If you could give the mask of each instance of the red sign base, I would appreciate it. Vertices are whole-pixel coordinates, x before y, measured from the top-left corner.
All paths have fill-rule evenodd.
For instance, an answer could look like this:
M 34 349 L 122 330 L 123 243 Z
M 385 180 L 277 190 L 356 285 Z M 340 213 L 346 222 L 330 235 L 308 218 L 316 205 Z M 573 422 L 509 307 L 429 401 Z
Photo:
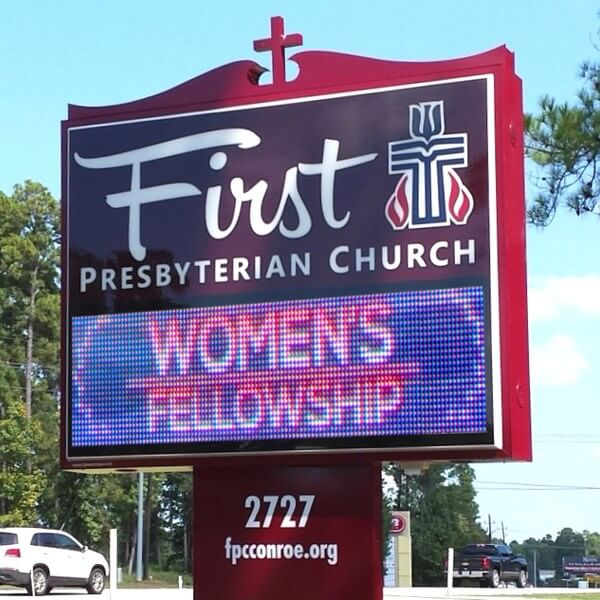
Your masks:
M 194 467 L 194 600 L 246 600 L 250 598 L 264 600 L 344 600 L 351 598 L 382 600 L 381 515 L 381 484 L 379 463 L 336 466 L 282 466 L 215 468 L 198 466 Z

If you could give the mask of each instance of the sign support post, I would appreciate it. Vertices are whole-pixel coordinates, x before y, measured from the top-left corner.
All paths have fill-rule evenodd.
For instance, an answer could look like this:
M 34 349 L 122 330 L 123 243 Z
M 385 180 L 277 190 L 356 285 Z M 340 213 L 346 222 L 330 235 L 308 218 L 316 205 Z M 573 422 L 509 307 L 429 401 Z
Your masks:
M 453 583 L 454 561 L 454 548 L 448 548 L 447 567 L 447 587 L 449 592 L 453 587 Z
M 327 466 L 237 466 L 214 469 L 201 464 L 194 466 L 194 600 L 211 600 L 215 598 L 242 600 L 252 597 L 268 600 L 341 600 L 345 598 L 360 598 L 366 600 L 382 600 L 381 486 L 380 467 L 377 463 Z

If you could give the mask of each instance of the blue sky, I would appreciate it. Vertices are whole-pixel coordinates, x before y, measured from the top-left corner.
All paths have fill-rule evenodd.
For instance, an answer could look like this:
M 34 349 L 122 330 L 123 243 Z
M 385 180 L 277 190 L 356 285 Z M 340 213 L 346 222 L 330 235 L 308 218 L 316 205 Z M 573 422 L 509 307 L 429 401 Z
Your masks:
M 252 40 L 267 36 L 270 16 L 284 15 L 288 31 L 304 34 L 304 49 L 323 49 L 398 60 L 444 59 L 477 53 L 505 43 L 516 55 L 516 67 L 524 83 L 525 109 L 531 112 L 545 92 L 561 100 L 571 99 L 580 85 L 576 72 L 583 59 L 596 57 L 597 9 L 590 0 L 558 0 L 542 3 L 533 0 L 371 1 L 346 0 L 343 4 L 325 1 L 222 1 L 218 3 L 179 0 L 174 2 L 107 0 L 99 2 L 32 0 L 5 0 L 0 3 L 0 99 L 0 190 L 9 193 L 13 185 L 29 178 L 42 182 L 58 197 L 60 177 L 59 124 L 66 116 L 67 104 L 100 105 L 118 103 L 154 94 L 227 62 L 248 58 L 265 61 L 252 51 Z M 597 219 L 580 219 L 562 212 L 548 230 L 528 229 L 528 252 L 534 460 L 531 464 L 495 464 L 477 466 L 480 511 L 485 523 L 489 513 L 497 530 L 504 524 L 509 539 L 555 534 L 564 526 L 600 532 L 600 445 L 598 396 L 600 373 L 595 367 L 600 329 L 600 276 L 596 262 L 600 224 Z M 598 489 L 538 490 L 514 489 L 513 483 L 591 487 Z

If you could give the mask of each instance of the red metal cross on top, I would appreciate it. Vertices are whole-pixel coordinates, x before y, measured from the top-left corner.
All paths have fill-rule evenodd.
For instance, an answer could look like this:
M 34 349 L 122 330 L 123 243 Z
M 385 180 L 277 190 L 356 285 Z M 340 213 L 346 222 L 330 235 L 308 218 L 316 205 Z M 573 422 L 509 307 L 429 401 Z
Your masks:
M 271 37 L 254 41 L 254 50 L 257 52 L 270 51 L 272 54 L 272 62 L 273 84 L 282 84 L 286 82 L 285 71 L 285 48 L 290 47 L 299 46 L 303 44 L 303 39 L 301 34 L 284 34 L 284 22 L 283 18 L 279 16 L 271 17 Z

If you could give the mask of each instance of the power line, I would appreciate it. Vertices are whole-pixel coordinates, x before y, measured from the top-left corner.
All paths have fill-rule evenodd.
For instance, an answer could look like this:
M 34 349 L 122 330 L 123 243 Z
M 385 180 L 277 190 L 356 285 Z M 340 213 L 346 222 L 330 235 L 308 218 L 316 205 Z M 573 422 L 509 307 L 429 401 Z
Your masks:
M 600 490 L 600 486 L 577 485 L 571 484 L 537 483 L 513 482 L 491 481 L 483 481 L 479 480 L 474 482 L 474 487 L 479 490 L 514 491 L 570 491 L 593 490 Z
M 569 445 L 586 444 L 600 444 L 600 437 L 595 439 L 583 440 L 534 440 L 534 444 L 559 444 L 563 445 L 565 444 Z
M 479 487 L 475 486 L 476 491 L 512 491 L 527 492 L 550 491 L 566 492 L 585 491 L 599 491 L 600 487 L 595 487 L 575 486 L 568 488 L 562 488 L 550 486 L 542 488 L 528 488 L 504 486 L 500 487 Z
M 573 433 L 575 434 L 550 435 L 546 434 L 539 437 L 534 437 L 534 443 L 539 444 L 587 444 L 600 443 L 600 435 L 597 433 Z
M 544 433 L 540 434 L 541 437 L 558 438 L 584 437 L 599 437 L 598 433 L 582 433 L 584 432 L 576 433 L 572 432 L 570 433 L 566 433 Z
M 542 439 L 534 438 L 535 443 L 557 444 L 590 443 L 596 443 L 600 442 L 600 436 L 597 435 L 584 438 L 566 438 L 546 439 Z
M 555 486 L 567 488 L 574 486 L 571 484 L 565 484 L 543 483 L 520 482 L 498 481 L 476 480 L 475 484 L 476 483 L 486 484 L 501 485 L 512 485 L 519 486 L 536 487 Z M 600 487 L 596 487 L 598 488 L 593 489 L 600 489 Z
M 26 363 L 22 363 L 10 361 L 1 361 L 0 365 L 1 363 L 4 367 L 20 370 L 26 368 Z M 33 369 L 39 369 L 47 371 L 59 372 L 59 367 L 55 366 L 49 366 L 33 362 L 32 366 Z

